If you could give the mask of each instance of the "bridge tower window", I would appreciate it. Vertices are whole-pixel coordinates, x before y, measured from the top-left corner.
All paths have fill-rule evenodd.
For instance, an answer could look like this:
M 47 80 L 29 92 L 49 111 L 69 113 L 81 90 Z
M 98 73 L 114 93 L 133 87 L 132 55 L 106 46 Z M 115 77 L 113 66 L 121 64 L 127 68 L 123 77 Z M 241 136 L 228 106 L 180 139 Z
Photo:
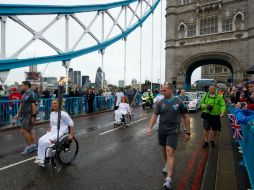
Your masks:
M 200 21 L 200 35 L 206 35 L 211 34 L 218 33 L 218 17 L 216 16 L 212 16 L 214 17 L 201 18 Z
M 191 24 L 187 26 L 187 37 L 192 37 L 196 36 L 196 24 Z
M 223 32 L 229 32 L 233 30 L 232 27 L 233 19 L 231 18 L 227 18 L 223 20 Z
M 192 0 L 181 0 L 181 5 L 183 5 L 187 4 L 192 3 Z

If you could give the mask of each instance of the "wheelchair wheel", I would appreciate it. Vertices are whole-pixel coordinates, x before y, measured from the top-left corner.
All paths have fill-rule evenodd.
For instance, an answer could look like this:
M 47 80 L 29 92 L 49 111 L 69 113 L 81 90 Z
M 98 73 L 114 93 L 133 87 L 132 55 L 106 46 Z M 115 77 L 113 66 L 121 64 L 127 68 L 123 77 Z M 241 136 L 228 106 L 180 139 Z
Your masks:
M 131 115 L 129 114 L 128 113 L 125 117 L 125 126 L 129 127 L 131 122 Z
M 59 145 L 58 143 L 56 153 L 57 159 L 58 161 L 63 164 L 69 164 L 74 160 L 78 153 L 79 147 L 79 145 L 76 139 L 74 137 L 72 141 L 68 140 L 68 136 L 67 136 L 60 140 Z

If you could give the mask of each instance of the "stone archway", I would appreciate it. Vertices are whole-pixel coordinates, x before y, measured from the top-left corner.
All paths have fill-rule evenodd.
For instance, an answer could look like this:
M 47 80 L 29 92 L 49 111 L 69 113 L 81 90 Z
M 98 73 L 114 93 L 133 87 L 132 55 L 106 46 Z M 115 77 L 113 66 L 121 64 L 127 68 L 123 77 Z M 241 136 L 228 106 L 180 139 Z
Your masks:
M 214 52 L 212 53 L 206 53 L 200 54 L 187 58 L 179 68 L 178 73 L 177 79 L 178 87 L 183 87 L 187 89 L 189 89 L 191 84 L 191 75 L 195 69 L 201 66 L 212 64 L 216 64 L 225 66 L 229 68 L 232 74 L 232 76 L 231 80 L 237 82 L 238 82 L 243 79 L 244 75 L 244 70 L 241 65 L 237 59 L 230 55 L 225 53 Z

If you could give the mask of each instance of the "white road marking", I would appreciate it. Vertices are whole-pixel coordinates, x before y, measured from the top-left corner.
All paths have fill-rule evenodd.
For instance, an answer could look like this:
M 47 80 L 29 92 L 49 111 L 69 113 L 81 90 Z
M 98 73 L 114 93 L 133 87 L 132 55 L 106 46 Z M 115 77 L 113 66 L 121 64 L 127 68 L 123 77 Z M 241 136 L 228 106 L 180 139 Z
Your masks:
M 0 171 L 3 171 L 4 170 L 15 166 L 26 162 L 32 160 L 36 158 L 36 156 L 29 158 L 25 160 L 12 164 L 9 165 L 4 167 L 0 168 Z
M 7 169 L 21 164 L 27 162 L 36 158 L 36 156 L 29 158 L 25 160 L 12 164 L 9 165 L 4 167 L 0 168 L 0 171 L 6 170 Z M 100 136 L 114 131 L 119 129 L 123 127 L 124 126 L 113 129 L 109 130 L 99 134 Z M 147 117 L 131 122 L 132 124 L 135 123 L 142 121 L 148 118 L 149 117 Z M 88 132 L 83 131 L 79 131 L 81 132 L 76 134 L 78 136 L 82 134 L 86 134 Z M 112 121 L 111 123 L 110 123 L 103 126 L 108 126 L 113 124 Z
M 139 122 L 148 118 L 149 117 L 144 117 L 146 118 L 142 118 L 142 119 L 131 122 L 131 123 L 135 123 Z
M 123 128 L 123 126 L 119 127 L 118 127 L 104 132 L 99 134 L 99 135 L 103 135 L 108 133 L 111 132 L 112 132 L 121 128 Z
M 123 126 L 113 129 L 109 130 L 99 134 L 100 136 L 114 131 L 120 129 L 124 127 Z M 131 124 L 139 122 L 148 118 L 149 117 L 147 117 L 131 122 Z

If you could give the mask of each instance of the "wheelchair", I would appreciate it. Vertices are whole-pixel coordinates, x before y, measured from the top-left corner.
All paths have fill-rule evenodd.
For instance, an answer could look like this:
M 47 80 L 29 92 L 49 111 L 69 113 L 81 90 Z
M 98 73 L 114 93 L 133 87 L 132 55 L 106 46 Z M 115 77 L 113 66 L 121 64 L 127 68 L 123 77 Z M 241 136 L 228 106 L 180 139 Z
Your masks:
M 127 114 L 122 114 L 122 117 L 120 122 L 114 122 L 114 128 L 122 126 L 125 127 L 129 127 L 131 123 L 131 113 L 129 112 L 125 113 Z
M 44 163 L 45 167 L 47 167 L 51 165 L 51 168 L 54 169 L 56 168 L 57 163 L 59 163 L 63 165 L 67 165 L 71 163 L 76 157 L 78 153 L 79 147 L 78 140 L 77 142 L 75 136 L 71 142 L 68 138 L 69 134 L 68 133 L 61 136 L 58 141 L 54 142 L 48 147 L 46 148 L 45 153 L 45 158 Z

